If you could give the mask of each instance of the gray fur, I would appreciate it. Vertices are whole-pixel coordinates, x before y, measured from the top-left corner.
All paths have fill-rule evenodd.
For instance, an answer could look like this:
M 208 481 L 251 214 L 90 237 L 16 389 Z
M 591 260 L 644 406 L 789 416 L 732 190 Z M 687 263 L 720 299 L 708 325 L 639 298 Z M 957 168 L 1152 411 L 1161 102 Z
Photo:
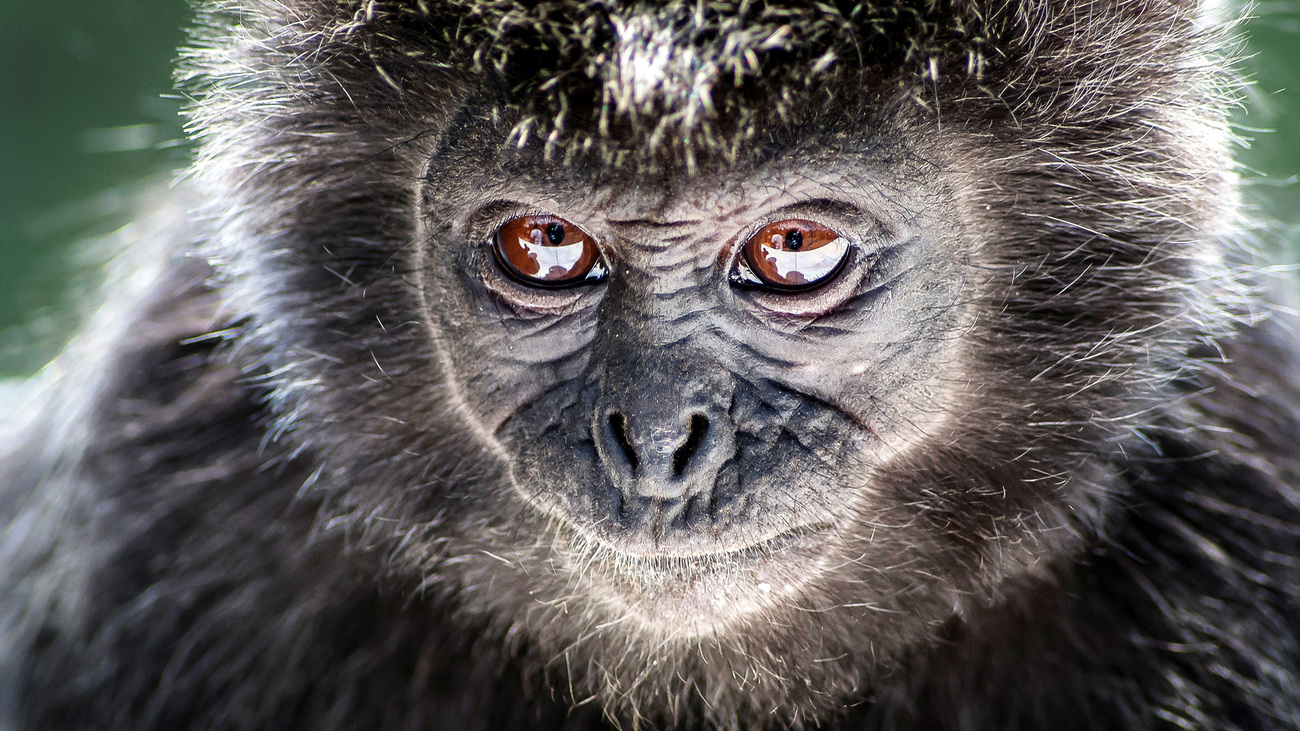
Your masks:
M 887 0 L 857 3 L 252 0 L 205 4 L 181 73 L 199 151 L 193 169 L 110 276 L 104 309 L 42 379 L 5 459 L 0 558 L 0 720 L 18 728 L 515 728 L 690 727 L 1273 729 L 1300 726 L 1296 597 L 1298 392 L 1294 342 L 1271 320 L 1244 259 L 1227 113 L 1235 99 L 1231 35 L 1189 0 Z M 813 207 L 855 238 L 851 276 L 796 298 L 730 287 L 718 254 L 757 217 Z M 538 207 L 579 220 L 611 245 L 614 268 L 602 285 L 540 294 L 501 277 L 482 246 L 495 222 Z M 607 407 L 660 416 L 709 415 L 714 460 L 682 497 L 644 495 L 608 474 L 598 428 Z

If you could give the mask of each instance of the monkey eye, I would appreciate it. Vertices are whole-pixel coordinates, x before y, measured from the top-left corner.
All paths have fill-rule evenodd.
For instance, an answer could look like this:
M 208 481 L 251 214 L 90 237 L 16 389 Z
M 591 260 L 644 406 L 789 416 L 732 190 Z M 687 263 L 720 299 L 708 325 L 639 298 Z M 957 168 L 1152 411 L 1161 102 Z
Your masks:
M 492 249 L 499 264 L 508 274 L 527 284 L 542 286 L 561 286 L 602 279 L 606 272 L 599 264 L 599 250 L 594 239 L 575 225 L 556 216 L 541 214 L 516 217 L 501 225 L 494 234 Z
M 828 281 L 835 276 L 848 258 L 849 242 L 826 226 L 808 220 L 790 219 L 771 223 L 765 226 L 744 244 L 737 272 L 742 283 L 756 284 L 779 290 L 798 290 L 813 287 Z

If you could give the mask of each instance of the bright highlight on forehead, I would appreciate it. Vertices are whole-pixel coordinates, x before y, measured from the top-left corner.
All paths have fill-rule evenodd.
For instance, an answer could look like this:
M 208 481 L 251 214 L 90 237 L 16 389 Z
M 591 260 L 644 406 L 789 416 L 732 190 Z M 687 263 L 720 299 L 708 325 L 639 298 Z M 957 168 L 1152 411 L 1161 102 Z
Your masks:
M 690 43 L 680 43 L 679 33 L 667 19 L 650 13 L 638 13 L 632 15 L 612 18 L 616 39 L 613 61 L 606 70 L 606 93 L 619 113 L 653 111 L 657 101 L 667 110 L 691 117 L 710 106 L 710 93 L 719 71 L 716 64 L 707 62 Z

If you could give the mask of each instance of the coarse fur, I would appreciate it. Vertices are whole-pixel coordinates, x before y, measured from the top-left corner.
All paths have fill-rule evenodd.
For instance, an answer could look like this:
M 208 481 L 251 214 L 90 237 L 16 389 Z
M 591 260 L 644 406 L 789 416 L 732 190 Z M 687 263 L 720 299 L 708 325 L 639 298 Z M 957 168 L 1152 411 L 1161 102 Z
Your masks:
M 516 729 L 817 727 L 855 729 L 1275 729 L 1300 727 L 1298 347 L 1280 315 L 1271 319 L 1244 255 L 1227 114 L 1235 100 L 1231 31 L 1191 0 L 884 0 L 836 3 L 452 0 L 234 0 L 206 2 L 180 74 L 199 151 L 193 169 L 137 227 L 109 279 L 105 304 L 64 354 L 36 378 L 0 465 L 0 729 Z M 783 211 L 828 218 L 853 235 L 855 257 L 832 284 L 793 296 L 731 286 L 727 242 Z M 542 209 L 580 220 L 616 251 L 607 282 L 562 290 L 529 289 L 503 276 L 483 253 L 493 223 Z M 709 423 L 683 495 L 618 481 L 603 424 L 607 413 Z M 648 461 L 677 447 L 634 419 L 619 443 Z

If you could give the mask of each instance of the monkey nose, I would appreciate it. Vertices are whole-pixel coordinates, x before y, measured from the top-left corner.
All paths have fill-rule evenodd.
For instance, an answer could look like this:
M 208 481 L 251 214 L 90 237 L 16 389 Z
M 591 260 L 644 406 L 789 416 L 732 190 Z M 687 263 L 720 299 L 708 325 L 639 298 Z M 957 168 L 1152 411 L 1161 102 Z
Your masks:
M 614 407 L 605 410 L 594 426 L 597 451 L 608 475 L 617 486 L 626 493 L 645 498 L 673 499 L 711 487 L 722 461 L 725 428 L 721 430 L 704 410 L 678 412 L 673 419 L 649 414 L 636 414 L 632 409 Z

